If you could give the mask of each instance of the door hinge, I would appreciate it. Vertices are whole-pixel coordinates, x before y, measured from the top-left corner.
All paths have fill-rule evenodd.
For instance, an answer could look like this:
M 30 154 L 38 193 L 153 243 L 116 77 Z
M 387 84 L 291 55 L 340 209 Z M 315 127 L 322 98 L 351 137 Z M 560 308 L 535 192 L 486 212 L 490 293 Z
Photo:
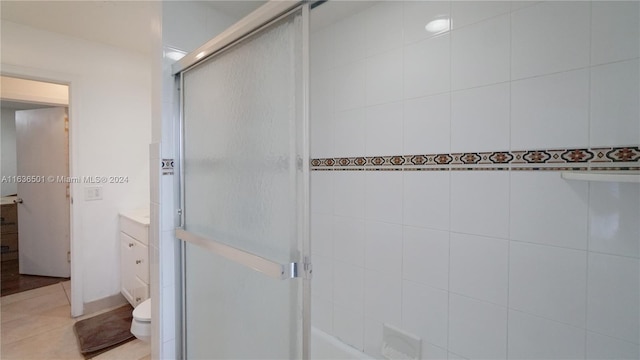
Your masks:
M 71 261 L 70 252 L 69 250 L 67 253 L 67 260 L 69 264 Z

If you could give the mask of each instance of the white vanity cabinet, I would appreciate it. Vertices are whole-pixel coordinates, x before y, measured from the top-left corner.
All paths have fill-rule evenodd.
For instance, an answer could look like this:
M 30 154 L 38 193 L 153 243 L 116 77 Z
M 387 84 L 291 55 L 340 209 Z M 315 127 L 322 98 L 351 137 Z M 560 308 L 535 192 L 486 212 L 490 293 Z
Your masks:
M 120 261 L 121 279 L 121 292 L 134 308 L 149 297 L 149 265 L 148 240 L 149 218 L 148 214 L 141 211 L 134 212 L 121 213 L 119 221 L 120 225 L 120 241 L 121 257 Z

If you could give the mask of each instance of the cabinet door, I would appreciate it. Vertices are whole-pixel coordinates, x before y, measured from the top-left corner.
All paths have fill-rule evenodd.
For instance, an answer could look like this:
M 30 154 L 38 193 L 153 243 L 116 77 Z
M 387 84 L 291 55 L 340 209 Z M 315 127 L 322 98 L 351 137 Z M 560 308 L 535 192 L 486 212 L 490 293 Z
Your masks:
M 147 284 L 149 283 L 149 275 L 148 252 L 148 247 L 140 242 L 136 241 L 133 249 L 134 259 L 135 275 L 143 282 Z
M 120 234 L 121 250 L 120 266 L 121 276 L 121 292 L 129 302 L 133 304 L 134 297 L 133 294 L 133 280 L 135 276 L 133 265 L 134 261 L 134 250 L 135 240 L 121 232 Z
M 134 307 L 138 305 L 149 297 L 149 289 L 148 284 L 144 283 L 137 277 L 133 279 L 133 305 Z

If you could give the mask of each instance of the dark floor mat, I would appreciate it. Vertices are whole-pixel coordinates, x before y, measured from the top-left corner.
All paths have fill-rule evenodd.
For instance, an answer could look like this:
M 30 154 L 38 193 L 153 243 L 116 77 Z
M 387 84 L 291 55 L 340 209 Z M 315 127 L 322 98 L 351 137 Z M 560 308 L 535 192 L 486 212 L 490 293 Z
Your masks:
M 135 338 L 130 330 L 133 309 L 129 304 L 110 311 L 87 319 L 79 321 L 74 324 L 74 328 L 80 347 L 80 352 L 88 359 L 93 357 L 114 347 L 122 344 Z

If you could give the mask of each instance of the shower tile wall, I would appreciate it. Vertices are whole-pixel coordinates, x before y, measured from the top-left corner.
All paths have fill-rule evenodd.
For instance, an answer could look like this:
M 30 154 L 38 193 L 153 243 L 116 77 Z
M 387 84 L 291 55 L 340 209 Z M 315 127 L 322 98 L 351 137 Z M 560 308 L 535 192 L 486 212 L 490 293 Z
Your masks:
M 388 168 L 396 171 L 363 171 L 363 166 L 339 166 L 335 160 L 332 166 L 314 166 L 312 171 L 313 325 L 380 359 L 383 322 L 422 337 L 423 358 L 639 359 L 640 355 L 640 184 L 584 182 L 562 179 L 551 163 L 516 171 L 516 164 L 494 169 L 447 166 L 421 171 L 402 165 Z M 640 143 L 640 10 L 638 2 L 379 2 L 319 27 L 318 19 L 337 5 L 328 3 L 312 11 L 311 58 L 311 154 L 314 159 L 434 154 L 524 151 L 610 147 L 637 147 Z M 451 20 L 451 29 L 436 34 L 425 31 L 425 25 L 435 18 Z M 637 155 L 630 165 L 639 166 Z

